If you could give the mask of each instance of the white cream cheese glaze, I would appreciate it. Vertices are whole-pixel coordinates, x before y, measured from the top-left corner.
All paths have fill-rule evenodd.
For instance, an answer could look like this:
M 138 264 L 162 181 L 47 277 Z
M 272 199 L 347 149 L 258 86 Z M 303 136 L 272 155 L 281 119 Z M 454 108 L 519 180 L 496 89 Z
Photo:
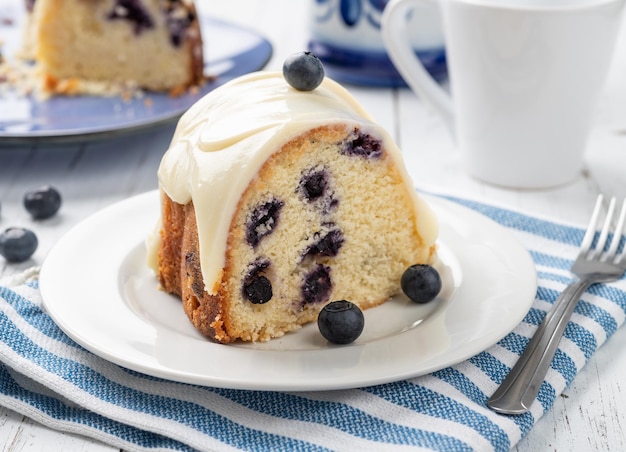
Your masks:
M 256 72 L 236 79 L 212 91 L 191 107 L 180 119 L 169 148 L 163 158 L 158 171 L 159 187 L 175 202 L 183 204 L 193 201 L 198 229 L 201 267 L 206 289 L 211 294 L 216 293 L 224 266 L 228 231 L 239 199 L 264 162 L 287 142 L 313 128 L 333 124 L 357 125 L 383 141 L 385 148 L 395 161 L 410 193 L 413 193 L 418 214 L 418 231 L 427 247 L 435 243 L 438 230 L 437 221 L 427 204 L 417 195 L 403 162 L 400 151 L 391 138 L 344 88 L 327 77 L 316 90 L 307 92 L 297 91 L 287 84 L 280 72 Z M 155 268 L 159 236 L 156 232 L 148 241 L 150 265 Z

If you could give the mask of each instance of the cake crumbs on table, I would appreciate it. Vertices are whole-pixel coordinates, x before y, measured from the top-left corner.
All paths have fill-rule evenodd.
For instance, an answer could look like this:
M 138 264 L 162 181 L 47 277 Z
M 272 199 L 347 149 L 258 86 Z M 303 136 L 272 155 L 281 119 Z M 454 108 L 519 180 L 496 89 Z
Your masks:
M 92 95 L 104 97 L 120 96 L 124 101 L 129 102 L 136 98 L 143 98 L 145 94 L 144 90 L 132 83 L 115 83 L 92 81 L 76 78 L 58 79 L 48 75 L 40 75 L 35 62 L 18 58 L 10 60 L 4 60 L 0 57 L 0 94 L 12 93 L 19 96 L 33 96 L 37 99 L 42 101 L 57 95 L 71 96 L 82 95 Z
M 86 95 L 91 95 L 103 97 L 111 97 L 118 96 L 125 102 L 130 102 L 135 99 L 144 99 L 144 105 L 150 108 L 153 104 L 153 100 L 146 97 L 146 91 L 135 83 L 131 82 L 104 82 L 88 80 L 72 77 L 65 79 L 58 79 L 49 75 L 41 75 L 38 70 L 36 62 L 25 58 L 4 59 L 0 52 L 0 94 L 6 94 L 11 92 L 19 96 L 33 96 L 42 101 L 57 95 L 69 96 Z M 168 92 L 169 97 L 177 97 L 187 94 L 197 95 L 200 91 L 200 85 L 194 85 L 189 87 L 176 87 Z

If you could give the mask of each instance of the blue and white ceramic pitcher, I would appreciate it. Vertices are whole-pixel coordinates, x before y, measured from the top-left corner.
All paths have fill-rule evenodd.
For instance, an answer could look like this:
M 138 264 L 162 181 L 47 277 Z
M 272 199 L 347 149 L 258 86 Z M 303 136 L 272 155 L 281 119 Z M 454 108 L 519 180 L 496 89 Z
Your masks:
M 382 13 L 388 0 L 311 0 L 309 49 L 323 61 L 327 74 L 339 81 L 371 86 L 405 86 L 404 81 L 387 55 L 380 32 L 380 22 Z M 440 80 L 446 76 L 446 66 L 443 37 L 439 10 L 434 4 L 432 8 L 413 9 L 407 18 L 411 25 L 407 28 L 415 32 L 411 39 L 416 54 L 434 78 Z

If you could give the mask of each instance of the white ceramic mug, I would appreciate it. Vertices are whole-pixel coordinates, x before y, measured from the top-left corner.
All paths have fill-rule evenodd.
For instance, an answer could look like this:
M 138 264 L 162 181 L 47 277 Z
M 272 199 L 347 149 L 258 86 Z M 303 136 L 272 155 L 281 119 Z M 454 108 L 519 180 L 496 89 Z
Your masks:
M 382 35 L 390 57 L 411 88 L 422 98 L 438 110 L 450 127 L 466 162 L 470 174 L 491 184 L 519 188 L 543 188 L 560 185 L 575 179 L 581 171 L 596 102 L 603 87 L 612 58 L 625 0 L 392 0 L 385 10 L 382 20 Z M 451 95 L 433 80 L 413 56 L 407 43 L 407 27 L 404 18 L 414 7 L 435 2 L 441 7 L 449 73 Z

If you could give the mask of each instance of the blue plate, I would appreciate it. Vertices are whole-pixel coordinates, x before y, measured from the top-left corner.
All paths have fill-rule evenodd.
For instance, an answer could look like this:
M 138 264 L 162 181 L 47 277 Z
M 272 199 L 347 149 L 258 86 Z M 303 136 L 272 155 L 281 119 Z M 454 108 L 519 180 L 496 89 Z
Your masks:
M 148 92 L 143 99 L 123 100 L 120 96 L 106 97 L 85 96 L 75 97 L 56 97 L 46 100 L 41 100 L 0 90 L 0 142 L 40 139 L 64 139 L 95 137 L 128 131 L 176 119 L 205 94 L 235 77 L 263 68 L 272 55 L 272 46 L 267 40 L 252 30 L 204 16 L 200 13 L 206 64 L 205 73 L 213 78 L 195 93 L 190 93 L 177 97 L 170 97 L 166 94 Z M 6 58 L 13 54 L 21 39 L 21 25 L 23 17 L 21 2 L 12 0 L 0 0 L 0 41 L 5 43 L 2 51 Z

